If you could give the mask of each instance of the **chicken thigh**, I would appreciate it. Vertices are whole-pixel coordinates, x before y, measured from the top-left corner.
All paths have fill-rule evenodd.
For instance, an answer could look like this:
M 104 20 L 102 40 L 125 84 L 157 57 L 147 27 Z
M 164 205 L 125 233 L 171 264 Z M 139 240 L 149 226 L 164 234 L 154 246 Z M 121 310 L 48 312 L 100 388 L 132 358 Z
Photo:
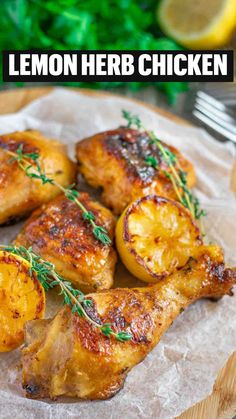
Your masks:
M 151 142 L 147 133 L 127 128 L 120 128 L 115 130 L 103 132 L 78 142 L 76 150 L 79 171 L 90 185 L 94 187 L 100 187 L 103 189 L 102 198 L 105 205 L 112 209 L 116 214 L 120 214 L 129 203 L 138 197 L 148 195 L 154 193 L 161 196 L 177 200 L 177 196 L 171 181 L 166 175 L 169 169 L 156 145 Z M 193 187 L 195 183 L 195 173 L 192 164 L 175 148 L 162 143 L 167 149 L 177 157 L 182 170 L 186 175 L 186 180 L 189 187 Z M 147 160 L 150 156 L 155 159 L 157 167 L 155 168 L 148 164 Z
M 5 150 L 15 153 L 21 145 L 24 153 L 39 153 L 39 162 L 44 172 L 63 186 L 67 186 L 73 182 L 75 178 L 75 165 L 68 157 L 64 146 L 57 141 L 48 139 L 38 132 L 34 131 L 23 131 L 0 136 L 0 225 L 12 223 L 29 213 L 43 203 L 48 201 L 60 193 L 58 188 L 48 183 L 44 185 L 40 180 L 29 178 L 19 167 L 17 162 L 11 162 L 11 157 Z
M 91 225 L 84 219 L 80 208 L 73 202 L 68 199 L 63 195 L 60 195 L 34 212 L 26 222 L 22 230 L 16 238 L 15 243 L 18 246 L 22 245 L 27 248 L 32 246 L 34 252 L 55 265 L 57 271 L 65 278 L 69 280 L 83 292 L 90 292 L 110 288 L 113 283 L 113 278 L 116 261 L 116 253 L 112 245 L 104 245 L 94 237 Z M 114 234 L 115 220 L 111 212 L 100 204 L 94 201 L 85 193 L 81 193 L 79 199 L 84 206 L 95 215 L 97 224 L 106 228 L 112 240 Z
M 192 302 L 203 297 L 220 297 L 226 294 L 230 295 L 232 286 L 236 283 L 236 271 L 224 267 L 222 252 L 218 247 L 199 247 L 194 258 L 190 258 L 186 266 L 177 272 L 155 285 L 142 288 L 126 289 L 115 289 L 89 295 L 92 305 L 86 310 L 90 317 L 98 323 L 111 323 L 115 331 L 127 330 L 132 333 L 132 340 L 121 342 L 103 335 L 99 329 L 84 318 L 72 313 L 70 308 L 66 306 L 51 320 L 37 320 L 26 323 L 26 346 L 23 350 L 22 356 L 23 368 L 23 386 L 28 397 L 37 398 L 65 396 L 77 397 L 81 399 L 106 399 L 112 396 L 121 389 L 128 373 L 133 367 L 144 359 L 157 343 L 176 317 Z

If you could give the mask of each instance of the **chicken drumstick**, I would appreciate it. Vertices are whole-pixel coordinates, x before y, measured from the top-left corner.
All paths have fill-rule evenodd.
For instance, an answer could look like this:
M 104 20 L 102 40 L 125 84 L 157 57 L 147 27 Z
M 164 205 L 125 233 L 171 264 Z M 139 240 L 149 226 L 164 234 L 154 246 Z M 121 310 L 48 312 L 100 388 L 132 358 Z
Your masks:
M 96 322 L 113 323 L 115 331 L 128 330 L 134 335 L 130 341 L 122 342 L 104 336 L 98 328 L 94 326 L 84 318 L 72 313 L 68 306 L 61 309 L 52 320 L 37 320 L 28 322 L 26 329 L 26 342 L 27 346 L 23 351 L 23 385 L 28 397 L 37 398 L 49 397 L 53 399 L 59 396 L 70 396 L 85 399 L 106 399 L 112 396 L 121 389 L 128 372 L 146 356 L 155 346 L 176 317 L 192 302 L 203 297 L 220 297 L 226 294 L 230 295 L 232 286 L 236 283 L 236 270 L 228 269 L 224 267 L 222 252 L 217 246 L 203 246 L 198 248 L 196 256 L 190 259 L 184 268 L 155 285 L 141 288 L 127 289 L 114 289 L 87 296 L 94 303 L 87 310 L 89 314 Z

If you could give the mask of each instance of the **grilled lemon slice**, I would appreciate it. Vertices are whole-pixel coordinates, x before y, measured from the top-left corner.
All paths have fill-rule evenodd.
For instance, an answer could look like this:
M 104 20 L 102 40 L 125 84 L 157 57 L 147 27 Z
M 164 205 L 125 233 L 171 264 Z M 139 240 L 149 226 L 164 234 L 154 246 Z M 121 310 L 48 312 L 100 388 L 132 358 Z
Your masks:
M 18 256 L 7 253 L 3 251 L 0 251 L 0 335 L 0 352 L 6 352 L 15 349 L 23 342 L 24 336 L 24 325 L 26 321 L 36 319 L 43 318 L 45 307 L 45 292 L 41 285 L 35 276 L 30 274 L 30 266 L 27 261 Z
M 216 48 L 227 43 L 233 31 L 236 27 L 236 0 L 208 0 L 208 3 L 204 0 L 162 0 L 158 8 L 158 22 L 165 33 L 187 48 L 194 49 L 199 49 Z
M 192 218 L 190 212 L 177 202 L 155 195 L 148 195 L 148 196 L 140 198 L 127 207 L 119 219 L 116 228 L 116 242 L 118 251 L 124 264 L 131 273 L 142 281 L 154 283 L 175 271 L 175 270 L 184 266 L 188 260 L 194 253 L 194 249 L 202 243 L 200 232 L 195 222 Z

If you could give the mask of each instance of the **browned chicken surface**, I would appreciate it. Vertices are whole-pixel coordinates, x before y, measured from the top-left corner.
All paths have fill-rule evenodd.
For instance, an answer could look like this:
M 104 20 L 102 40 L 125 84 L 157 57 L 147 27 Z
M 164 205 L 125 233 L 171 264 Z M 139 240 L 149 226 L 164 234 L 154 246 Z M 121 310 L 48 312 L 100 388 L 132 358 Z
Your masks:
M 11 157 L 3 149 L 8 150 L 15 153 L 21 144 L 23 148 L 23 153 L 39 153 L 39 161 L 43 171 L 63 186 L 67 186 L 73 182 L 75 177 L 75 167 L 71 160 L 67 157 L 65 147 L 60 143 L 54 140 L 47 139 L 37 131 L 23 131 L 0 136 L 0 224 L 6 224 L 17 220 L 39 206 L 43 203 L 48 201 L 60 193 L 57 187 L 49 184 L 42 185 L 40 180 L 29 178 L 18 166 L 17 162 L 10 162 Z
M 46 260 L 55 264 L 56 270 L 65 278 L 71 281 L 84 292 L 88 292 L 110 288 L 113 283 L 113 278 L 116 261 L 116 254 L 112 245 L 104 245 L 94 237 L 91 226 L 83 217 L 81 209 L 73 202 L 67 199 L 63 194 L 34 211 L 15 240 L 15 245 L 22 245 L 28 248 L 32 246 L 34 252 Z M 97 224 L 106 228 L 111 239 L 113 239 L 115 223 L 114 217 L 111 212 L 100 204 L 90 199 L 89 195 L 85 193 L 81 193 L 79 199 L 84 206 L 95 215 Z
M 120 128 L 115 130 L 103 132 L 81 141 L 77 143 L 76 153 L 78 162 L 78 169 L 83 175 L 88 183 L 94 187 L 102 187 L 103 191 L 102 196 L 103 202 L 117 214 L 120 214 L 129 203 L 138 197 L 154 193 L 168 198 L 177 199 L 172 183 L 166 176 L 165 171 L 169 171 L 169 169 L 156 145 L 151 143 L 147 133 L 127 128 Z M 180 166 L 187 176 L 187 183 L 190 188 L 194 186 L 195 182 L 195 173 L 192 165 L 175 147 L 164 145 L 177 156 Z M 157 162 L 157 169 L 147 164 L 147 157 L 153 156 Z
M 63 307 L 52 320 L 39 320 L 28 322 L 26 329 L 26 346 L 23 350 L 23 386 L 28 396 L 34 398 L 66 396 L 73 396 L 83 399 L 106 399 L 114 395 L 123 385 L 127 373 L 147 355 L 157 343 L 176 317 L 192 302 L 203 297 L 220 297 L 226 294 L 231 294 L 231 288 L 236 282 L 236 271 L 224 267 L 223 258 L 220 248 L 212 247 L 199 247 L 198 254 L 191 258 L 185 267 L 152 287 L 128 289 L 115 289 L 89 295 L 93 304 L 87 311 L 96 322 L 111 323 L 115 325 L 115 331 L 127 330 L 132 332 L 133 336 L 132 340 L 123 343 L 111 338 L 105 337 L 97 327 L 93 325 L 84 318 L 72 313 L 69 307 Z

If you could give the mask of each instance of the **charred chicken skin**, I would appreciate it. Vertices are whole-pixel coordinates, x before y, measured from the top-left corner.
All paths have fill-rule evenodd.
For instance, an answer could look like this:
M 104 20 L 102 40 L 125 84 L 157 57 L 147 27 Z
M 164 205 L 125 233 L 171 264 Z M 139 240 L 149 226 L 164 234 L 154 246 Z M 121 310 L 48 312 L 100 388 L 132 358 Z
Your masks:
M 169 169 L 156 145 L 151 143 L 150 139 L 147 133 L 127 128 L 120 128 L 115 130 L 103 132 L 78 142 L 76 151 L 78 163 L 78 170 L 85 178 L 88 183 L 94 187 L 102 187 L 103 191 L 102 196 L 103 202 L 117 214 L 120 214 L 129 203 L 138 197 L 154 193 L 158 195 L 176 200 L 177 196 L 170 179 L 167 178 L 166 173 Z M 175 154 L 182 169 L 186 174 L 187 183 L 190 188 L 194 186 L 195 182 L 195 173 L 192 164 L 175 148 L 162 143 L 170 151 Z M 148 164 L 147 160 L 150 156 L 154 157 L 157 164 L 155 168 Z
M 0 225 L 12 223 L 29 213 L 34 209 L 58 195 L 60 192 L 58 188 L 48 183 L 44 185 L 40 180 L 29 178 L 19 167 L 17 162 L 10 162 L 11 157 L 5 150 L 16 153 L 21 145 L 23 153 L 37 153 L 39 156 L 39 162 L 43 171 L 48 174 L 62 186 L 67 186 L 73 182 L 75 177 L 75 164 L 67 157 L 65 147 L 60 143 L 54 140 L 50 140 L 44 137 L 38 131 L 25 131 L 23 132 L 16 132 L 9 134 L 0 136 L 0 200 L 1 204 L 0 209 Z
M 128 372 L 146 356 L 155 346 L 176 317 L 192 302 L 203 297 L 220 297 L 226 294 L 231 294 L 231 289 L 236 282 L 236 271 L 224 267 L 222 252 L 218 247 L 211 246 L 207 247 L 199 247 L 194 258 L 190 258 L 186 266 L 177 272 L 155 285 L 142 288 L 126 289 L 115 289 L 89 295 L 93 305 L 86 310 L 96 322 L 113 323 L 115 331 L 128 330 L 134 335 L 130 341 L 122 342 L 104 336 L 99 329 L 84 318 L 72 313 L 69 307 L 63 307 L 52 320 L 37 320 L 26 323 L 26 346 L 23 350 L 23 386 L 28 397 L 37 398 L 49 397 L 54 399 L 60 396 L 70 396 L 85 399 L 106 399 L 112 396 L 121 389 Z
M 32 246 L 34 252 L 39 255 L 44 259 L 51 262 L 55 265 L 57 271 L 65 278 L 69 280 L 84 292 L 90 292 L 98 290 L 110 288 L 113 283 L 113 277 L 116 261 L 116 253 L 112 245 L 104 245 L 94 237 L 91 225 L 84 219 L 80 208 L 73 202 L 68 199 L 63 195 L 60 195 L 34 212 L 26 222 L 22 230 L 17 237 L 15 241 L 15 245 L 21 245 L 28 247 Z M 106 228 L 111 239 L 113 239 L 115 223 L 114 217 L 111 212 L 100 204 L 90 199 L 89 195 L 85 193 L 81 193 L 79 198 L 81 203 L 90 211 L 95 215 L 98 224 Z

